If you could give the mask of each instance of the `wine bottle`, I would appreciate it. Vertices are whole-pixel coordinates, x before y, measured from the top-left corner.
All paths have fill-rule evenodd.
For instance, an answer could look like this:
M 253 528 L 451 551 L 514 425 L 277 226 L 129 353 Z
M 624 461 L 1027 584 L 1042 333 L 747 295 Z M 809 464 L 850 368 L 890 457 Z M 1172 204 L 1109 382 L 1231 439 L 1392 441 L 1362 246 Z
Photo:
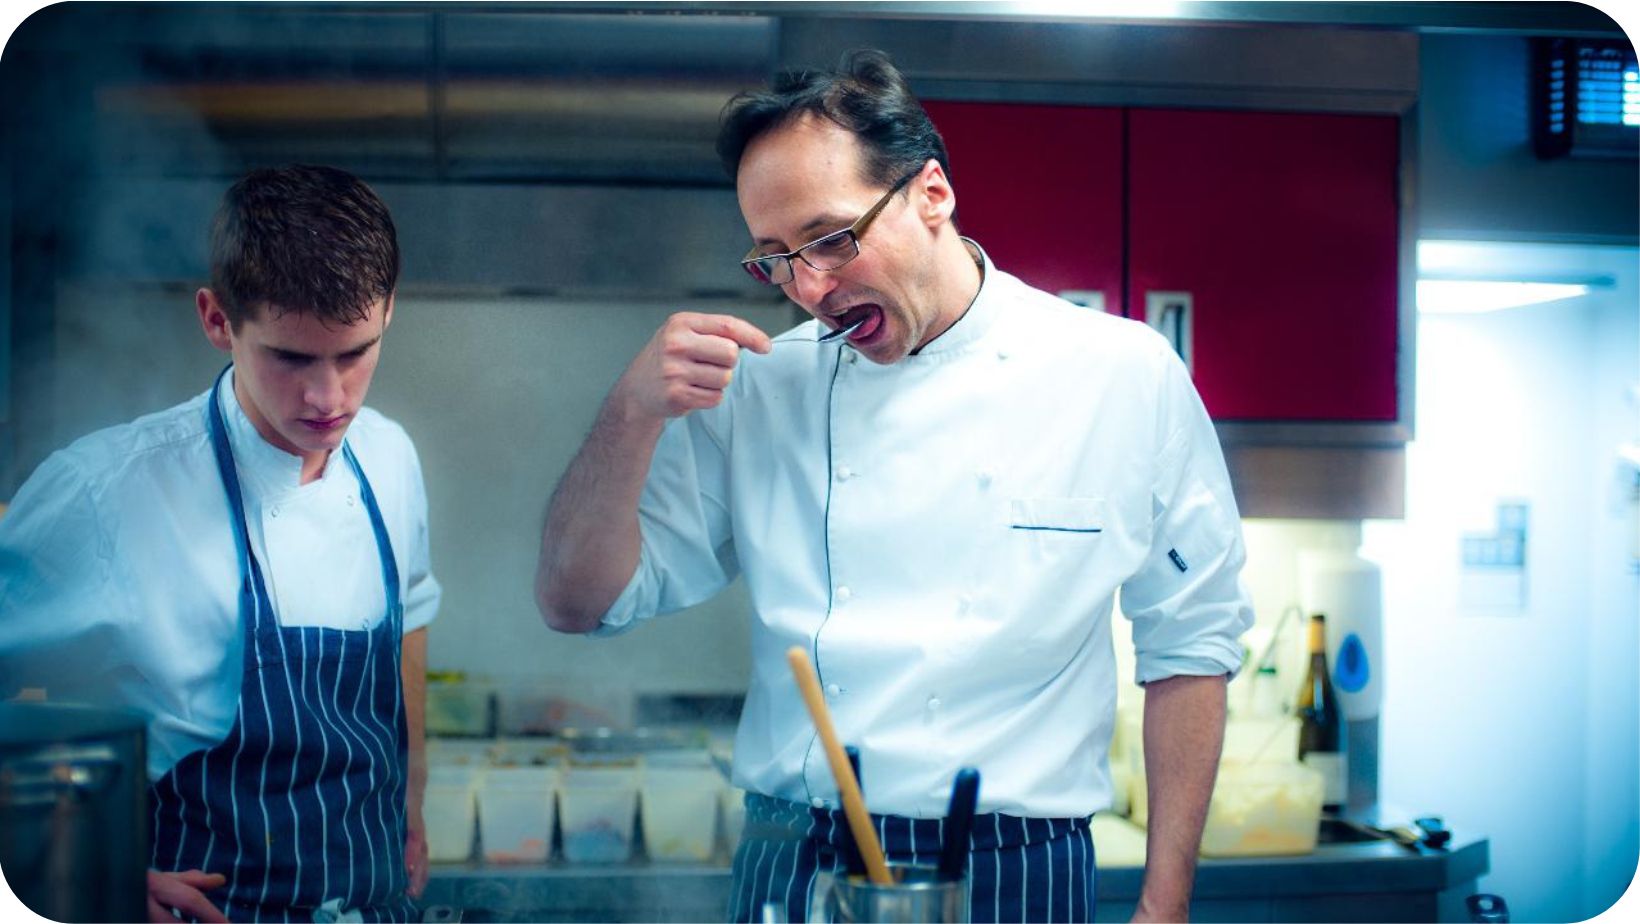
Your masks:
M 1330 812 L 1338 812 L 1345 803 L 1347 794 L 1347 766 L 1342 715 L 1327 665 L 1324 614 L 1313 614 L 1311 618 L 1309 639 L 1310 661 L 1295 703 L 1295 711 L 1301 721 L 1298 754 L 1301 762 L 1323 774 L 1323 808 Z

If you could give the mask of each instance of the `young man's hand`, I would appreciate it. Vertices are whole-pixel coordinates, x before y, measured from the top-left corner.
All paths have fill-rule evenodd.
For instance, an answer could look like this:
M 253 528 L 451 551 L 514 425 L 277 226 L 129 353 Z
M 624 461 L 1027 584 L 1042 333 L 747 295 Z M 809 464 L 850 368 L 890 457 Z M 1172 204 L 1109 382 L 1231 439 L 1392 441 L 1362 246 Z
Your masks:
M 205 896 L 202 892 L 222 887 L 226 881 L 224 874 L 206 873 L 196 869 L 182 872 L 163 872 L 150 869 L 147 873 L 147 900 L 148 920 L 153 924 L 175 924 L 179 911 L 182 917 L 195 919 L 212 924 L 225 924 L 229 920 Z
M 408 879 L 407 891 L 410 898 L 420 899 L 427 883 L 429 871 L 429 851 L 425 835 L 425 827 L 420 811 L 407 812 L 407 830 L 405 850 L 405 862 Z

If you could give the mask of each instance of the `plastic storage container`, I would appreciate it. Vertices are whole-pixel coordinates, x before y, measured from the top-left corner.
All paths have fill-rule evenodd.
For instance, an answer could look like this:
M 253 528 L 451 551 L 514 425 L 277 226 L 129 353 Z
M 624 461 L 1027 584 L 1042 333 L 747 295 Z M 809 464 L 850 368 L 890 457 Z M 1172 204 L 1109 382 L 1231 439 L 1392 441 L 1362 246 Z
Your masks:
M 1130 796 L 1132 787 L 1132 771 L 1124 758 L 1123 760 L 1112 760 L 1109 765 L 1112 788 L 1112 803 L 1110 811 L 1116 815 L 1127 816 L 1131 810 Z
M 484 766 L 491 763 L 496 740 L 488 738 L 444 737 L 428 736 L 425 745 L 427 760 L 430 766 L 439 765 L 461 765 Z
M 559 769 L 552 766 L 511 766 L 490 768 L 486 772 L 478 794 L 480 838 L 484 860 L 491 862 L 544 862 L 550 853 L 554 823 Z
M 1226 726 L 1220 765 L 1219 788 L 1232 788 L 1247 776 L 1235 776 L 1229 784 L 1225 782 L 1227 769 L 1255 764 L 1283 767 L 1295 765 L 1299 727 L 1298 719 L 1289 716 L 1271 719 L 1229 721 Z M 1127 771 L 1130 817 L 1137 825 L 1148 826 L 1148 795 L 1146 773 L 1142 746 L 1131 746 L 1133 742 L 1142 740 L 1142 717 L 1138 713 L 1122 716 L 1128 725 Z M 1113 781 L 1117 777 L 1113 767 Z
M 731 785 L 724 788 L 721 794 L 722 828 L 724 840 L 731 856 L 736 849 L 745 826 L 745 791 Z
M 542 736 L 513 736 L 494 739 L 489 751 L 489 762 L 496 766 L 522 766 L 560 764 L 569 756 L 569 747 L 557 738 Z
M 1135 824 L 1146 827 L 1148 823 L 1148 799 L 1147 780 L 1142 741 L 1142 707 L 1138 709 L 1125 709 L 1118 712 L 1118 737 L 1124 741 L 1122 763 L 1127 767 L 1126 778 L 1128 815 Z M 1117 782 L 1113 773 L 1113 785 Z
M 726 782 L 706 751 L 683 751 L 645 755 L 640 792 L 640 813 L 647 851 L 651 860 L 704 862 L 710 859 L 715 849 L 719 802 Z
M 1201 854 L 1214 857 L 1307 854 L 1316 846 L 1321 811 L 1323 782 L 1321 774 L 1292 760 L 1287 762 L 1221 763 L 1202 838 Z
M 426 700 L 424 722 L 427 735 L 464 736 L 489 736 L 494 734 L 493 711 L 493 691 L 490 683 L 467 678 L 463 672 L 429 672 L 425 696 Z
M 559 822 L 564 860 L 574 863 L 608 863 L 623 862 L 631 858 L 639 789 L 639 768 L 637 759 L 599 763 L 572 762 L 564 768 L 560 786 Z
M 434 862 L 461 862 L 471 858 L 477 817 L 476 794 L 485 771 L 481 765 L 453 763 L 447 764 L 430 762 L 422 809 L 430 860 Z

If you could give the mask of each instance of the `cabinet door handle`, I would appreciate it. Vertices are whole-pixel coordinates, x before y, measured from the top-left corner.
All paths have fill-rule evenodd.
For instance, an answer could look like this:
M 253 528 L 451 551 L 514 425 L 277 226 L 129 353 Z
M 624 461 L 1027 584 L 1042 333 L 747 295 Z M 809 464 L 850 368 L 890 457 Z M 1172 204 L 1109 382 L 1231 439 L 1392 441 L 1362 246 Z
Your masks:
M 1168 340 L 1187 368 L 1193 371 L 1193 298 L 1191 292 L 1179 291 L 1147 291 L 1145 297 L 1145 319 L 1147 324 L 1158 331 Z

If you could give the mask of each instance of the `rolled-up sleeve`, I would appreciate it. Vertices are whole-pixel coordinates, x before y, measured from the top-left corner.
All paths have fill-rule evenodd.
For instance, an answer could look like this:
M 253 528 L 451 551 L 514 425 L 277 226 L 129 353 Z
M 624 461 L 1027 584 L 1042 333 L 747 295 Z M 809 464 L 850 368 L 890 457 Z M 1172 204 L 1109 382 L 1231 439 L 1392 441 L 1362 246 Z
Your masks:
M 711 427 L 716 415 L 700 412 L 668 422 L 657 445 L 639 505 L 641 544 L 639 563 L 630 581 L 591 635 L 616 635 L 655 615 L 669 613 L 701 603 L 727 587 L 740 572 L 733 542 L 727 498 L 727 461 L 722 436 Z
M 1121 586 L 1121 610 L 1131 621 L 1136 656 L 1136 681 L 1142 684 L 1179 675 L 1234 675 L 1243 661 L 1239 637 L 1254 622 L 1251 601 L 1239 578 L 1246 557 L 1239 517 L 1216 432 L 1182 364 L 1170 353 L 1164 360 L 1163 386 L 1160 392 L 1158 437 L 1161 442 L 1152 485 L 1152 544 L 1143 566 Z

